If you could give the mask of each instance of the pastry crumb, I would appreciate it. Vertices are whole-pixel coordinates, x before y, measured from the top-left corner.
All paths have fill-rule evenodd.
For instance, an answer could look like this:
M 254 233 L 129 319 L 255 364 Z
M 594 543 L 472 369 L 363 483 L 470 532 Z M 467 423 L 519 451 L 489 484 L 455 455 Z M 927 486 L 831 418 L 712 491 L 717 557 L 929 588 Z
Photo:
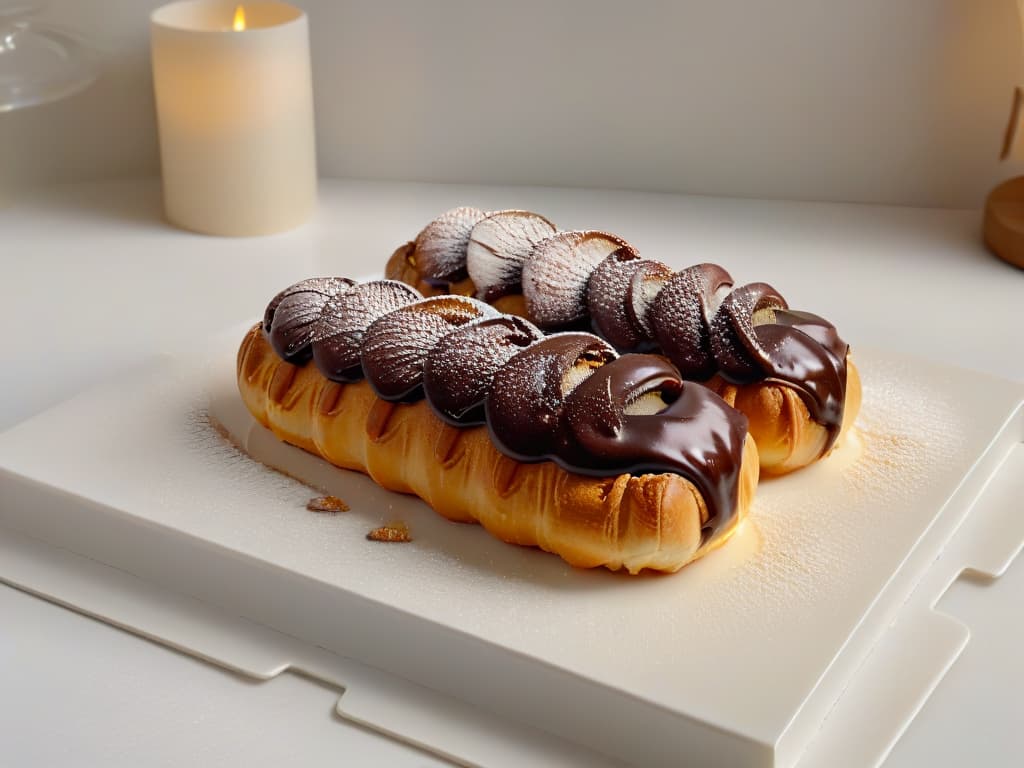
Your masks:
M 338 497 L 331 495 L 326 496 L 311 498 L 307 503 L 306 507 L 309 511 L 324 513 L 332 513 L 345 512 L 350 510 L 349 505 L 344 501 Z
M 405 523 L 399 521 L 376 528 L 367 533 L 366 538 L 371 541 L 390 542 L 411 542 L 412 540 L 408 527 Z

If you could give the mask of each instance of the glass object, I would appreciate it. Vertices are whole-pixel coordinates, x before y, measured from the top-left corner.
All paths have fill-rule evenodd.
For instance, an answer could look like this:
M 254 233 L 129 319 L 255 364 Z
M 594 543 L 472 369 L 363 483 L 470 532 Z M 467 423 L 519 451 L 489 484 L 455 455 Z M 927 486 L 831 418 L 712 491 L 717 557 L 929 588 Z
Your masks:
M 74 94 L 94 82 L 98 73 L 95 59 L 91 51 L 72 34 L 40 21 L 36 17 L 46 4 L 40 0 L 0 0 L 0 113 L 53 101 Z

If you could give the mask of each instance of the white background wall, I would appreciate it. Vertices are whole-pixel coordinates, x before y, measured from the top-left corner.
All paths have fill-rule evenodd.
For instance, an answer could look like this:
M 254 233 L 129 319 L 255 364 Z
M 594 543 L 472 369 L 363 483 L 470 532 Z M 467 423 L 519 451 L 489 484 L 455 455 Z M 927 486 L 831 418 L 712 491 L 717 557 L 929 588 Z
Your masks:
M 297 0 L 311 17 L 320 170 L 323 175 L 636 188 L 728 195 L 977 207 L 991 184 L 1021 167 L 996 162 L 1012 90 L 1022 68 L 1015 0 L 697 0 L 621 2 L 576 0 L 499 2 L 460 0 Z M 9 191 L 52 180 L 156 174 L 158 160 L 148 53 L 148 14 L 159 0 L 52 0 L 47 16 L 87 36 L 102 53 L 103 78 L 91 90 L 58 104 L 0 115 L 0 184 Z

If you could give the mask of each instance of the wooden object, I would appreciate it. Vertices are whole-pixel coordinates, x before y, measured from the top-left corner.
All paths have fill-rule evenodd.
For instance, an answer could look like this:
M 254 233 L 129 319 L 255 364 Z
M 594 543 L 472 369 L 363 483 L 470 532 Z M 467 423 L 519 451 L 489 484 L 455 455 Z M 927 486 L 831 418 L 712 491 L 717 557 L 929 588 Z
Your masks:
M 984 212 L 983 234 L 986 247 L 998 257 L 1024 270 L 1024 175 L 1004 182 L 993 189 L 986 200 Z

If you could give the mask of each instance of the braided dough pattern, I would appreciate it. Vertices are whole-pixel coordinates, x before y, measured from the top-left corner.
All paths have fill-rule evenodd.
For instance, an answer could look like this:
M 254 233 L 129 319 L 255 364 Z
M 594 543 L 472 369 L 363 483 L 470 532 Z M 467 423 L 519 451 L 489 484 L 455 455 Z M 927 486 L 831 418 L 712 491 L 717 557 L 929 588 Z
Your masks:
M 758 479 L 758 452 L 751 438 L 745 441 L 734 524 L 710 541 L 703 539 L 702 528 L 709 518 L 706 503 L 694 485 L 675 473 L 597 478 L 569 473 L 549 461 L 522 464 L 498 452 L 484 427 L 456 428 L 439 421 L 425 401 L 395 404 L 377 398 L 366 381 L 346 385 L 325 379 L 310 361 L 298 366 L 281 360 L 268 343 L 259 324 L 246 334 L 237 356 L 237 381 L 243 401 L 254 418 L 279 438 L 343 468 L 364 472 L 385 489 L 419 496 L 444 517 L 457 522 L 476 522 L 504 542 L 537 547 L 556 554 L 574 566 L 624 569 L 634 575 L 644 569 L 673 572 L 726 541 L 746 514 Z

